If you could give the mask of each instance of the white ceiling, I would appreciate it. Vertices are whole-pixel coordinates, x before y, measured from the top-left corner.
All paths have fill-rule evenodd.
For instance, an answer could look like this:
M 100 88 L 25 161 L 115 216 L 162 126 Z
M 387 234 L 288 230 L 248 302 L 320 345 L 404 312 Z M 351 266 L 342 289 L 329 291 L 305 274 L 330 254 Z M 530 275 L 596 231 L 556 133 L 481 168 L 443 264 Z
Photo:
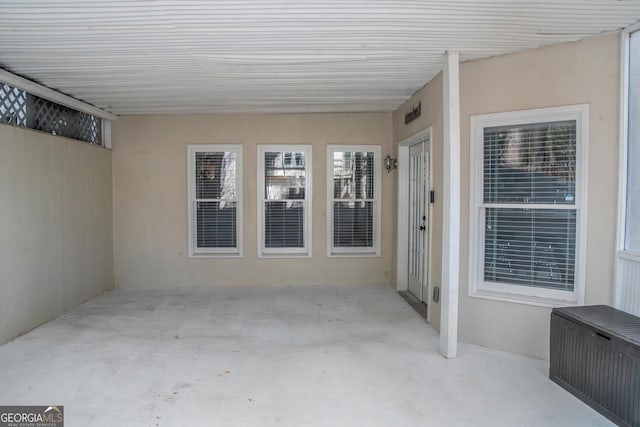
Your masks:
M 0 67 L 23 76 L 117 114 L 215 112 L 392 111 L 441 70 L 445 50 L 459 51 L 462 61 L 574 40 L 627 26 L 640 19 L 640 0 L 560 0 L 538 1 L 506 0 L 286 0 L 117 0 L 69 1 L 0 0 Z

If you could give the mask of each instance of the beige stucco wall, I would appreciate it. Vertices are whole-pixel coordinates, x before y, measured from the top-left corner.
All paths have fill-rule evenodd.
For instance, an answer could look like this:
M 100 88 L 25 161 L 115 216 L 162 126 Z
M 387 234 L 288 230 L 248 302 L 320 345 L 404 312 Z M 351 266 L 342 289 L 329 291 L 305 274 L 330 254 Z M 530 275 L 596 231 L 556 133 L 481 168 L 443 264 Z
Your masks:
M 53 318 L 84 301 L 113 287 L 112 237 L 111 152 L 99 147 L 30 130 L 0 124 L 0 271 L 2 275 L 0 290 L 0 344 Z
M 590 109 L 588 155 L 588 186 L 586 286 L 586 304 L 610 304 L 612 300 L 617 206 L 619 77 L 619 39 L 617 33 L 576 42 L 462 64 L 460 71 L 462 165 L 462 213 L 461 236 L 467 236 L 469 228 L 469 125 L 470 115 L 525 109 L 587 103 Z M 468 241 L 463 238 L 461 247 L 460 334 L 461 340 L 542 358 L 549 358 L 549 308 L 471 298 L 467 297 L 468 273 Z
M 435 287 L 440 287 L 442 268 L 442 221 L 443 209 L 442 196 L 443 174 L 443 148 L 442 144 L 443 132 L 443 118 L 442 113 L 443 97 L 442 74 L 439 74 L 393 113 L 393 133 L 396 157 L 398 153 L 398 144 L 425 129 L 431 127 L 431 188 L 435 193 L 435 201 L 431 206 L 431 245 L 428 278 L 431 290 Z M 434 302 L 432 298 L 434 292 L 430 292 L 430 297 L 427 305 L 430 312 L 431 325 L 438 331 L 440 324 L 440 302 Z M 421 103 L 421 116 L 406 125 L 404 124 L 405 114 L 419 103 Z M 394 266 L 394 279 L 397 268 L 409 268 L 406 266 Z M 396 218 L 394 231 L 397 224 Z
M 381 144 L 383 157 L 392 151 L 391 113 L 353 114 L 207 115 L 179 116 L 122 116 L 113 126 L 113 185 L 115 273 L 116 287 L 192 287 L 218 285 L 277 284 L 297 285 L 302 284 L 334 285 L 391 283 L 393 199 L 393 176 L 382 171 L 382 235 L 381 257 L 369 258 L 331 258 L 327 257 L 326 190 L 327 144 Z M 257 231 L 256 154 L 257 144 L 313 144 L 312 259 L 258 259 L 257 254 Z M 240 258 L 189 258 L 187 238 L 187 144 L 243 144 L 244 257 Z
M 468 297 L 469 276 L 468 264 L 470 138 L 469 127 L 470 115 L 586 103 L 590 107 L 588 157 L 588 213 L 586 284 L 586 304 L 610 304 L 612 300 L 617 192 L 618 152 L 619 40 L 616 33 L 580 41 L 460 64 L 461 140 L 461 231 L 459 340 L 540 358 L 549 358 L 549 308 Z M 436 192 L 442 181 L 442 114 L 442 78 L 438 76 L 408 102 L 394 113 L 394 141 L 397 142 L 429 126 L 433 126 L 434 185 Z M 418 100 L 422 100 L 423 112 L 421 118 L 405 127 L 403 121 L 404 113 Z M 436 200 L 434 220 L 436 231 L 441 227 L 441 208 Z M 432 260 L 441 259 L 440 244 L 433 244 Z M 435 285 L 439 285 L 440 271 L 433 270 L 431 279 Z

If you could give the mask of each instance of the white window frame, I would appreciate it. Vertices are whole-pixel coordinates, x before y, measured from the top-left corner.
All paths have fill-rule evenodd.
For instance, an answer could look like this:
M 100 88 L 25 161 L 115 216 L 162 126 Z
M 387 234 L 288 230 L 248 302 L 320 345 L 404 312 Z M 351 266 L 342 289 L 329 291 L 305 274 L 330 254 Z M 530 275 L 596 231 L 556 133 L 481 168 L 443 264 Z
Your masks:
M 380 257 L 381 235 L 381 145 L 329 145 L 327 149 L 327 255 L 330 257 Z M 374 199 L 369 201 L 373 201 L 375 205 L 373 225 L 373 247 L 335 247 L 333 241 L 333 203 L 342 199 L 334 199 L 334 185 L 333 181 L 334 177 L 333 156 L 334 152 L 374 152 Z
M 238 144 L 195 144 L 193 145 L 188 145 L 188 235 L 189 257 L 199 258 L 203 257 L 243 257 L 243 222 L 242 167 L 242 145 Z M 234 248 L 196 248 L 197 241 L 195 238 L 196 224 L 194 204 L 196 201 L 196 178 L 195 174 L 196 154 L 202 152 L 210 153 L 215 152 L 235 152 L 237 157 L 236 172 L 236 192 L 237 196 L 236 205 L 236 242 L 237 246 Z
M 311 145 L 257 145 L 257 207 L 258 225 L 257 229 L 258 255 L 259 258 L 310 258 L 312 255 L 312 235 L 311 231 L 312 217 L 312 166 L 313 162 Z M 303 233 L 305 245 L 301 248 L 265 248 L 265 203 L 267 200 L 264 195 L 265 182 L 264 178 L 265 172 L 265 166 L 264 157 L 266 152 L 301 152 L 305 153 L 305 168 L 306 172 L 305 183 L 305 200 L 295 200 L 295 202 L 303 202 L 305 211 L 303 229 Z
M 587 224 L 587 184 L 589 109 L 587 104 L 526 110 L 472 116 L 470 122 L 470 192 L 469 275 L 468 296 L 473 297 L 550 307 L 584 304 Z M 485 282 L 483 278 L 484 252 L 484 212 L 487 207 L 516 207 L 512 205 L 484 204 L 483 197 L 484 184 L 483 180 L 484 128 L 488 127 L 529 124 L 568 120 L 576 120 L 576 179 L 575 204 L 570 206 L 549 204 L 517 205 L 518 208 L 556 209 L 576 209 L 576 253 L 574 291 L 564 291 L 489 282 Z
M 620 63 L 620 93 L 619 148 L 618 207 L 616 246 L 614 280 L 614 307 L 621 309 L 637 315 L 640 311 L 636 304 L 638 297 L 627 300 L 630 293 L 625 287 L 630 285 L 625 280 L 624 274 L 625 266 L 630 267 L 634 270 L 638 270 L 640 263 L 640 253 L 630 251 L 625 248 L 627 220 L 628 172 L 629 126 L 629 108 L 630 100 L 629 96 L 630 90 L 629 80 L 630 64 L 630 40 L 631 34 L 640 31 L 640 22 L 623 30 L 620 35 L 621 46 Z M 638 294 L 631 292 L 632 296 Z

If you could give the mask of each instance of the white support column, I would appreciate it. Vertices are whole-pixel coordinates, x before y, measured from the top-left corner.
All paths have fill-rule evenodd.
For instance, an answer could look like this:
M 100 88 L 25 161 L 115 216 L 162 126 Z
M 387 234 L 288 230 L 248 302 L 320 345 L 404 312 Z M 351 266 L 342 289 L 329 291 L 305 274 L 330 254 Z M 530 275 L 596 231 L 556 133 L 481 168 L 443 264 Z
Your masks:
M 112 123 L 111 121 L 106 119 L 102 119 L 102 139 L 104 148 L 111 150 L 112 148 Z
M 396 281 L 397 285 L 396 291 L 408 291 L 408 286 L 409 232 L 408 214 L 409 206 L 409 146 L 401 143 L 398 148 L 397 188 L 397 243 L 396 247 L 397 251 L 396 261 L 397 269 Z
M 461 172 L 460 157 L 460 118 L 459 79 L 459 61 L 457 52 L 446 52 L 443 77 L 443 122 L 444 132 L 443 146 L 444 150 L 443 225 L 441 303 L 440 346 L 440 353 L 447 358 L 455 358 L 457 353 L 458 306 L 459 282 L 460 230 L 460 176 Z

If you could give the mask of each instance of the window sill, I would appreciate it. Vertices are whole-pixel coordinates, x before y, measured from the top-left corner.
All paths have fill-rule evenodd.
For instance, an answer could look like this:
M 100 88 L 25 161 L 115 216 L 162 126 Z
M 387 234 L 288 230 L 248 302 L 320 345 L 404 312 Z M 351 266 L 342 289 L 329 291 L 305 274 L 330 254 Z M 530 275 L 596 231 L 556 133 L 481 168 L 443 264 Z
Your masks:
M 284 254 L 259 254 L 258 257 L 260 259 L 308 259 L 312 258 L 311 254 L 288 254 L 282 253 Z
M 579 305 L 577 301 L 563 300 L 555 299 L 519 294 L 515 294 L 485 290 L 470 290 L 468 296 L 472 298 L 486 299 L 491 300 L 520 304 L 544 307 L 552 308 L 574 306 Z
M 193 259 L 204 258 L 243 258 L 243 255 L 240 253 L 190 253 L 188 258 L 195 258 Z
M 366 253 L 362 252 L 362 253 L 358 252 L 348 253 L 350 252 L 343 253 L 337 252 L 339 253 L 329 253 L 328 256 L 330 258 L 379 258 L 381 255 L 378 253 Z

